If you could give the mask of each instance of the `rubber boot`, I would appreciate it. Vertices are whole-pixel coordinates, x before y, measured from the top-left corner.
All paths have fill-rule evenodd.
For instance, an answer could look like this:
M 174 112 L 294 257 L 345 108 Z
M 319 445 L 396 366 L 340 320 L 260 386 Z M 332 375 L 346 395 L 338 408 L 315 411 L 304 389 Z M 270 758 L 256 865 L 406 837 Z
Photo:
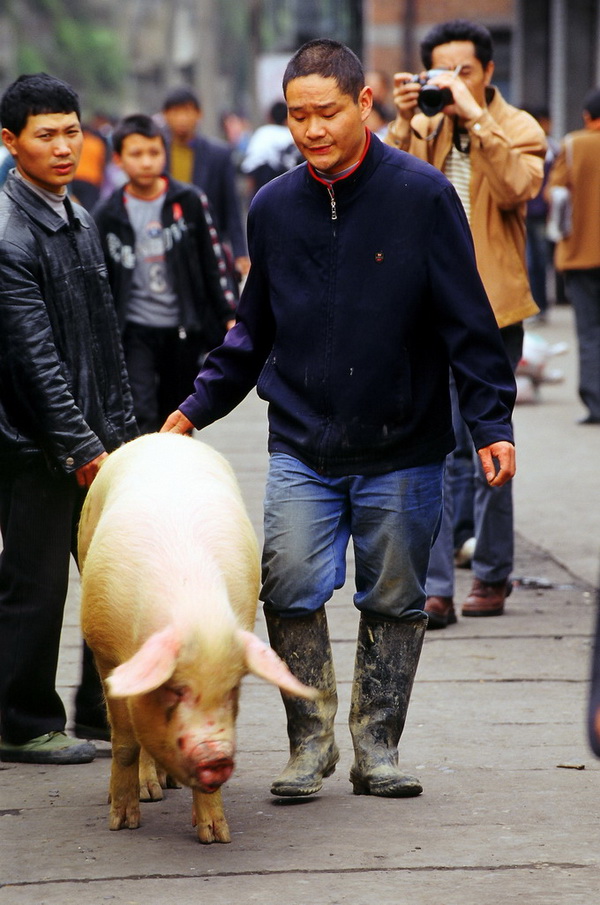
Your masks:
M 349 722 L 355 753 L 355 761 L 350 773 L 354 794 L 368 794 L 387 797 L 411 797 L 422 793 L 422 786 L 416 778 L 402 773 L 398 766 L 398 743 L 404 727 L 410 696 L 428 621 L 426 615 L 414 622 L 384 621 L 363 613 L 360 618 Z
M 271 786 L 271 794 L 284 797 L 312 796 L 321 789 L 323 779 L 334 772 L 340 754 L 334 739 L 334 720 L 337 709 L 337 692 L 326 615 L 323 608 L 314 614 L 303 617 L 282 618 L 271 611 L 264 610 L 271 646 L 284 661 L 293 674 L 304 683 L 322 690 L 322 697 L 314 702 L 281 693 L 287 717 L 287 729 L 290 745 L 290 759 L 284 770 Z

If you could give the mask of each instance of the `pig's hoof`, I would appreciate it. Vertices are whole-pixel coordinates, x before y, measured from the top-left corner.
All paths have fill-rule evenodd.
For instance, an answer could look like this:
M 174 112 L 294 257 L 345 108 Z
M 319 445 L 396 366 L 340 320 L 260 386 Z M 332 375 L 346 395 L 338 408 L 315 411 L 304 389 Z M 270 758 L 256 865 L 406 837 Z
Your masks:
M 141 781 L 140 786 L 140 801 L 148 802 L 149 801 L 158 801 L 163 799 L 163 793 L 161 784 L 158 779 L 154 780 Z
M 134 806 L 119 808 L 112 808 L 110 812 L 109 823 L 109 829 L 113 831 L 119 830 L 123 828 L 135 829 L 140 826 L 140 813 L 139 806 Z
M 211 844 L 215 842 L 220 843 L 231 843 L 231 837 L 228 825 L 224 818 L 221 820 L 197 825 L 197 833 L 200 844 Z

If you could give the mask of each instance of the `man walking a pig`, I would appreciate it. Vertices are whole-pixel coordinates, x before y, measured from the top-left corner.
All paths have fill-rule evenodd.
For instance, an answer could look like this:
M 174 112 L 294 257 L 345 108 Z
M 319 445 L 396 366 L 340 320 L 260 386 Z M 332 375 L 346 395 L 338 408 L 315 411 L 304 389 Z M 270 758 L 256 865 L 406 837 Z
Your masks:
M 16 162 L 0 195 L 0 528 L 4 547 L 0 556 L 0 755 L 1 761 L 68 764 L 89 762 L 95 755 L 94 745 L 65 736 L 65 708 L 54 686 L 71 553 L 75 553 L 76 527 L 83 498 L 106 454 L 137 434 L 114 308 L 96 227 L 88 213 L 67 198 L 67 186 L 73 179 L 82 145 L 78 97 L 68 84 L 43 73 L 21 77 L 7 89 L 0 103 L 1 138 Z M 95 691 L 101 692 L 90 658 L 86 663 Z
M 291 133 L 307 162 L 262 188 L 252 202 L 248 224 L 252 266 L 240 302 L 237 324 L 205 363 L 192 392 L 162 429 L 187 433 L 229 413 L 254 386 L 269 405 L 269 471 L 266 491 L 262 597 L 271 645 L 300 680 L 322 690 L 317 703 L 284 697 L 292 757 L 270 790 L 279 796 L 307 796 L 318 792 L 340 758 L 332 729 L 338 700 L 324 604 L 345 581 L 345 551 L 352 536 L 356 565 L 354 603 L 361 611 L 349 723 L 356 756 L 349 775 L 354 793 L 403 798 L 422 793 L 421 783 L 398 767 L 398 748 L 425 632 L 425 581 L 430 551 L 441 517 L 444 458 L 454 445 L 448 385 L 448 366 L 453 369 L 465 418 L 491 485 L 500 486 L 514 475 L 515 461 L 510 417 L 516 388 L 492 311 L 477 272 L 469 228 L 454 188 L 436 169 L 373 138 L 365 126 L 373 99 L 358 58 L 346 46 L 324 38 L 303 45 L 288 64 L 283 84 Z

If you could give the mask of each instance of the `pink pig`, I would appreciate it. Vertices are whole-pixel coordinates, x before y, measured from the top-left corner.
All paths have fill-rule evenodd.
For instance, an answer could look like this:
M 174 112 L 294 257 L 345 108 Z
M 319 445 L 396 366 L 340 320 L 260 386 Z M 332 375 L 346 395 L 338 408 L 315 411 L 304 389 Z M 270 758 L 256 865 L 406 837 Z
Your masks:
M 259 558 L 255 535 L 245 510 L 235 476 L 225 459 L 210 446 L 190 438 L 167 433 L 146 435 L 130 442 L 108 456 L 89 492 L 82 513 L 79 535 L 82 594 L 82 628 L 104 683 L 112 732 L 112 770 L 110 784 L 110 829 L 140 826 L 139 746 L 172 777 L 193 789 L 193 818 L 201 843 L 231 841 L 222 805 L 220 789 L 234 768 L 236 718 L 241 678 L 250 671 L 292 694 L 314 699 L 318 694 L 297 681 L 276 654 L 253 633 L 259 585 Z

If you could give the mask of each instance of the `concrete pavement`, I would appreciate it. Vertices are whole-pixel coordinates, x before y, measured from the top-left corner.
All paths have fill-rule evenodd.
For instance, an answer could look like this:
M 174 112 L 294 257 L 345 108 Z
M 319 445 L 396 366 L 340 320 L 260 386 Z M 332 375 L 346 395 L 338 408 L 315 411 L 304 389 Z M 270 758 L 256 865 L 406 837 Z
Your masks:
M 539 905 L 591 905 L 597 901 L 600 863 L 598 817 L 600 766 L 588 749 L 584 724 L 598 554 L 598 462 L 600 458 L 600 428 L 573 425 L 582 410 L 575 397 L 576 356 L 570 308 L 554 308 L 549 326 L 529 328 L 551 341 L 568 340 L 570 352 L 552 364 L 565 369 L 565 383 L 543 387 L 539 405 L 517 407 L 516 416 L 519 474 L 515 484 L 517 537 L 516 586 L 502 619 L 463 619 L 445 631 L 428 633 L 400 751 L 402 764 L 421 778 L 426 792 L 417 799 L 389 800 L 353 795 L 347 778 L 352 756 L 347 721 L 357 621 L 351 602 L 352 582 L 331 601 L 329 614 L 340 693 L 338 737 L 342 755 L 338 769 L 315 798 L 298 802 L 273 799 L 269 782 L 288 757 L 283 711 L 277 690 L 251 677 L 246 680 L 241 702 L 236 772 L 223 791 L 233 842 L 229 845 L 200 846 L 190 825 L 190 790 L 168 791 L 163 802 L 142 805 L 143 826 L 137 831 L 108 832 L 106 794 L 110 764 L 106 744 L 93 764 L 71 767 L 0 764 L 0 905 L 132 905 L 260 903 L 264 905 L 368 905 L 439 905 L 505 905 L 521 894 Z M 252 396 L 227 419 L 204 432 L 202 437 L 222 450 L 234 464 L 259 537 L 266 456 L 264 407 Z M 61 655 L 59 684 L 70 707 L 77 680 L 80 648 L 77 575 L 73 575 Z M 470 572 L 457 571 L 458 603 L 470 586 Z M 266 637 L 261 613 L 256 631 Z

